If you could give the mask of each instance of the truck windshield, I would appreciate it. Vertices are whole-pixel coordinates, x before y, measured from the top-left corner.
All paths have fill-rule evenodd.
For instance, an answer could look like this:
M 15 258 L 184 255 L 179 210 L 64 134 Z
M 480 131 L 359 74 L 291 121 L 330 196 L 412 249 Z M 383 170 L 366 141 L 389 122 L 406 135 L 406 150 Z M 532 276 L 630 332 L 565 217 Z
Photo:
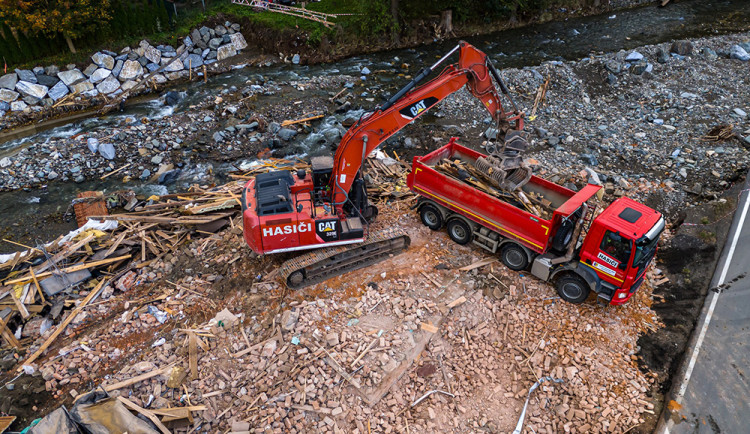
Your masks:
M 633 267 L 639 268 L 646 263 L 651 260 L 655 253 L 658 240 L 658 236 L 652 240 L 644 237 L 636 242 L 636 250 L 634 258 Z

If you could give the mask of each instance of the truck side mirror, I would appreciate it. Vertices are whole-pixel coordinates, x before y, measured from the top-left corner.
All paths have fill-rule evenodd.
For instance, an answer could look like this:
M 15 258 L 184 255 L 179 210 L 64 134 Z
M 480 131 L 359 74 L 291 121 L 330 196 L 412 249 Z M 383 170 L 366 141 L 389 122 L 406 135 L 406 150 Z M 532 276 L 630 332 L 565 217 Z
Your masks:
M 303 208 L 303 204 L 299 203 L 297 205 L 297 212 L 300 213 L 302 212 Z

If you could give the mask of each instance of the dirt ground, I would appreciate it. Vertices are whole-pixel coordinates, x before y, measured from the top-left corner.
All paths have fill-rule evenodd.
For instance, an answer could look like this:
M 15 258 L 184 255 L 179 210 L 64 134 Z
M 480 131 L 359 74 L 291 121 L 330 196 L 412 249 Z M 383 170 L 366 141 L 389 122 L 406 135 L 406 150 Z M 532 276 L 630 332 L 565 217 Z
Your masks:
M 638 335 L 661 325 L 651 306 L 651 286 L 648 282 L 625 307 L 600 306 L 592 299 L 578 306 L 560 301 L 553 287 L 495 262 L 467 272 L 458 269 L 490 256 L 476 248 L 454 244 L 444 232 L 433 232 L 422 226 L 406 200 L 380 207 L 381 215 L 373 230 L 397 226 L 409 232 L 412 246 L 404 253 L 370 267 L 294 292 L 287 292 L 273 278 L 274 271 L 286 257 L 254 257 L 244 245 L 239 227 L 196 240 L 142 271 L 134 287 L 90 308 L 36 366 L 46 392 L 31 391 L 16 409 L 23 416 L 14 428 L 22 429 L 33 418 L 100 384 L 111 384 L 174 363 L 188 371 L 188 334 L 198 334 L 197 378 L 184 380 L 178 390 L 167 387 L 167 373 L 113 392 L 144 406 L 206 405 L 206 411 L 193 413 L 198 432 L 213 432 L 248 427 L 256 432 L 511 432 L 516 425 L 530 386 L 546 375 L 562 382 L 545 381 L 530 398 L 523 432 L 624 432 L 638 427 L 654 412 L 655 404 L 649 393 L 658 376 L 638 367 Z M 226 308 L 238 317 L 219 324 L 213 317 Z M 170 315 L 164 325 L 155 320 L 149 305 Z M 0 401 L 16 403 L 19 397 L 1 390 Z M 433 390 L 441 390 L 416 403 L 420 397 Z M 189 428 L 174 427 L 175 432 L 187 432 Z

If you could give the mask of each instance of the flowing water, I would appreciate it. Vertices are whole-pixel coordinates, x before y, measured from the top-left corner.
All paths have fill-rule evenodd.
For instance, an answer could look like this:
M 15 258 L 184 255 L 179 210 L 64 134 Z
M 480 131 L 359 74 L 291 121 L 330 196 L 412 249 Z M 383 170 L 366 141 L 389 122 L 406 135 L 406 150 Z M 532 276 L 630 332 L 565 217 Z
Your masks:
M 466 39 L 489 55 L 498 68 L 533 66 L 546 61 L 577 60 L 593 53 L 611 52 L 674 40 L 739 32 L 750 29 L 750 0 L 685 0 L 660 8 L 649 6 L 613 13 L 524 27 Z M 176 89 L 185 96 L 176 107 L 165 106 L 162 98 L 146 99 L 130 105 L 123 111 L 100 118 L 87 118 L 67 123 L 58 120 L 52 128 L 0 144 L 0 156 L 11 155 L 26 146 L 52 139 L 105 129 L 121 124 L 126 117 L 157 119 L 187 110 L 190 106 L 233 86 L 244 87 L 247 81 L 259 78 L 280 82 L 304 79 L 316 76 L 345 74 L 359 76 L 361 67 L 366 66 L 371 70 L 394 71 L 378 75 L 370 86 L 377 86 L 379 92 L 391 93 L 404 84 L 402 77 L 398 79 L 392 65 L 395 60 L 410 64 L 410 74 L 433 62 L 457 43 L 455 39 L 413 49 L 394 50 L 365 56 L 357 56 L 333 63 L 306 66 L 284 64 L 260 68 L 239 68 L 211 79 L 208 83 L 192 83 Z M 27 227 L 29 232 L 54 234 L 73 228 L 73 223 L 44 223 L 44 227 L 28 228 L 39 220 L 31 217 L 65 212 L 77 192 L 90 190 L 115 191 L 121 189 L 134 189 L 147 193 L 161 193 L 178 190 L 200 180 L 205 167 L 187 168 L 180 179 L 167 187 L 135 183 L 123 184 L 114 179 L 81 183 L 54 183 L 48 188 L 0 193 L 0 227 L 5 227 L 5 233 L 19 233 L 12 227 Z M 213 170 L 220 174 L 230 169 L 231 165 L 214 165 Z M 0 251 L 10 250 L 11 245 L 3 245 Z

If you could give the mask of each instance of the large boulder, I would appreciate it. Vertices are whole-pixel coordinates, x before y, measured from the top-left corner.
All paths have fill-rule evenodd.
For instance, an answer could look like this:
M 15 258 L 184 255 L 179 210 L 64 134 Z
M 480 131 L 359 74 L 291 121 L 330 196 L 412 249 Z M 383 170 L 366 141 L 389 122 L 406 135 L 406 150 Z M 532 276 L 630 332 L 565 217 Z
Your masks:
M 164 70 L 166 72 L 175 72 L 180 71 L 184 69 L 183 61 L 179 59 L 169 59 L 165 61 L 163 58 L 163 64 L 165 63 L 169 63 Z
M 238 53 L 237 52 L 233 45 L 229 44 L 221 47 L 217 50 L 217 60 L 220 61 L 234 56 Z
M 244 37 L 241 33 L 235 33 L 231 35 L 230 36 L 231 43 L 237 51 L 244 49 L 248 46 L 248 45 Z
M 733 45 L 730 50 L 730 58 L 739 60 L 744 61 L 750 61 L 750 55 L 742 46 L 738 45 Z
M 58 78 L 60 78 L 65 85 L 69 87 L 74 84 L 85 79 L 85 77 L 82 72 L 76 69 L 71 70 L 62 71 L 57 74 Z
M 194 29 L 190 35 L 191 38 L 193 43 L 194 44 L 200 48 L 203 49 L 207 48 L 207 45 L 205 41 L 203 41 L 202 36 L 199 30 L 198 29 Z
M 99 52 L 98 52 L 91 56 L 92 61 L 98 66 L 102 68 L 106 68 L 110 70 L 114 68 L 115 64 L 115 60 L 111 55 Z
M 137 83 L 136 82 L 132 80 L 128 80 L 123 83 L 121 87 L 123 91 L 127 91 L 131 89 L 137 85 Z
M 8 90 L 8 89 L 4 88 L 0 89 L 0 101 L 7 102 L 5 103 L 10 103 L 18 99 L 19 95 L 19 93 L 12 90 Z
M 119 76 L 120 80 L 124 81 L 134 79 L 139 77 L 143 75 L 143 68 L 141 64 L 137 61 L 131 60 L 127 60 L 124 64 Z
M 47 86 L 31 83 L 24 81 L 19 81 L 16 86 L 16 90 L 20 93 L 25 96 L 29 96 L 40 99 L 44 98 L 47 94 L 48 90 Z
M 18 77 L 16 73 L 5 74 L 0 78 L 0 88 L 12 90 L 14 89 L 18 81 Z
M 71 86 L 69 86 L 72 92 L 76 93 L 80 93 L 82 94 L 86 92 L 88 92 L 94 89 L 94 85 L 90 82 L 85 80 L 84 81 L 80 81 L 77 83 Z
M 11 103 L 10 107 L 12 112 L 13 111 L 21 111 L 25 110 L 28 106 L 24 101 L 19 100 Z
M 109 94 L 115 91 L 120 88 L 120 83 L 115 77 L 110 75 L 105 79 L 98 85 L 96 87 L 99 92 L 103 94 Z
M 91 82 L 95 84 L 100 82 L 105 79 L 111 76 L 112 72 L 111 70 L 104 68 L 99 68 L 91 75 L 90 80 Z
M 36 76 L 31 70 L 22 70 L 16 69 L 15 72 L 18 76 L 18 80 L 23 81 L 30 82 L 28 83 L 36 84 L 37 83 Z
M 51 76 L 44 74 L 37 74 L 36 76 L 37 80 L 37 84 L 43 85 L 48 87 L 48 88 L 53 86 L 59 82 L 60 81 L 57 77 Z
M 161 52 L 156 48 L 150 45 L 149 45 L 144 48 L 144 56 L 151 62 L 158 65 L 161 59 Z
M 214 39 L 210 39 L 208 43 L 208 47 L 213 48 L 211 49 L 216 49 L 220 46 L 222 42 L 222 38 L 212 38 Z
M 203 65 L 203 59 L 200 55 L 196 54 L 191 54 L 187 56 L 187 57 L 183 62 L 183 64 L 187 69 L 199 67 Z
M 165 76 L 163 74 L 159 73 L 154 75 L 149 80 L 155 83 L 160 84 L 167 82 L 167 80 Z
M 98 147 L 98 151 L 102 157 L 103 157 L 108 160 L 112 160 L 116 157 L 116 152 L 114 146 L 110 143 L 101 143 Z
M 83 70 L 83 74 L 88 77 L 92 77 L 91 76 L 98 68 L 98 66 L 97 65 L 92 63 L 88 67 Z
M 124 60 L 117 60 L 113 69 L 112 70 L 112 75 L 116 77 L 118 77 L 121 71 L 124 64 Z
M 66 96 L 69 92 L 68 87 L 61 81 L 60 81 L 49 89 L 48 92 L 49 97 L 56 101 Z

